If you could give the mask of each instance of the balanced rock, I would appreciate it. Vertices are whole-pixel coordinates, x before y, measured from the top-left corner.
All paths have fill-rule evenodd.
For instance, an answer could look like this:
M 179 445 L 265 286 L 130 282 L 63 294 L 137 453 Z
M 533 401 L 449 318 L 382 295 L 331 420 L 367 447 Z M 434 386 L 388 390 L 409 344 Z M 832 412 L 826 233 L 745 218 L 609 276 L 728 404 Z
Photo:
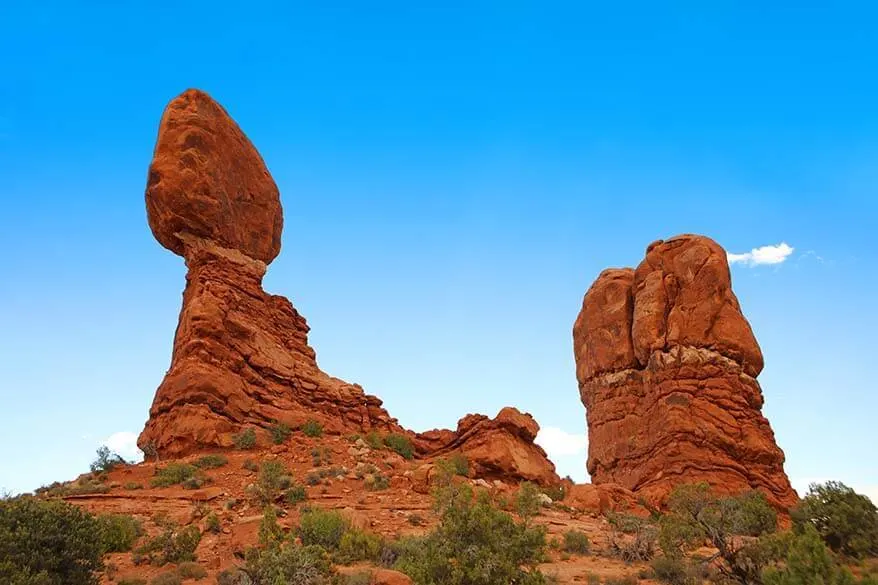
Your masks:
M 189 89 L 169 103 L 161 120 L 152 162 L 149 169 L 146 199 L 149 223 L 154 235 L 163 246 L 180 255 L 186 255 L 183 235 L 208 240 L 221 247 L 236 250 L 253 259 L 269 264 L 280 252 L 283 218 L 278 189 L 256 149 L 222 107 L 202 91 Z
M 282 215 L 278 191 L 259 154 L 226 112 L 204 92 L 189 90 L 170 102 L 162 118 L 146 193 L 148 217 L 154 235 L 162 245 L 185 257 L 188 270 L 182 308 L 174 342 L 171 367 L 156 393 L 147 423 L 137 443 L 144 452 L 177 457 L 207 446 L 231 447 L 234 434 L 248 428 L 266 428 L 278 422 L 294 427 L 312 418 L 330 432 L 367 431 L 401 432 L 400 427 L 383 408 L 379 398 L 365 394 L 362 388 L 328 376 L 317 367 L 315 351 L 308 345 L 308 324 L 285 297 L 266 294 L 261 287 L 266 265 L 279 253 Z M 267 432 L 259 432 L 259 441 L 267 441 Z
M 705 481 L 720 493 L 736 493 L 759 488 L 775 506 L 783 511 L 798 500 L 783 469 L 784 454 L 777 445 L 769 422 L 761 413 L 764 398 L 756 378 L 763 368 L 762 352 L 732 290 L 726 252 L 715 242 L 703 236 L 684 235 L 651 244 L 637 269 L 611 269 L 603 272 L 587 292 L 573 330 L 574 349 L 581 400 L 586 408 L 589 433 L 588 471 L 594 484 L 615 483 L 659 504 L 677 484 Z

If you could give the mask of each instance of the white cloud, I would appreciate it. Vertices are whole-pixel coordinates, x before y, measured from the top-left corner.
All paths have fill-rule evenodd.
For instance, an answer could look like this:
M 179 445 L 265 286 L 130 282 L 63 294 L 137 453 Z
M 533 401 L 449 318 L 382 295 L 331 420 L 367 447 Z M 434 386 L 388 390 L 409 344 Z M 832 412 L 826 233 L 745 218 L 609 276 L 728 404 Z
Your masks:
M 730 264 L 741 263 L 751 266 L 764 265 L 773 265 L 782 263 L 793 253 L 794 248 L 783 242 L 778 245 L 768 245 L 753 249 L 749 252 L 737 254 L 728 252 L 727 256 Z
M 126 431 L 114 433 L 104 440 L 101 444 L 129 461 L 140 462 L 143 458 L 143 454 L 137 446 L 137 434 Z
M 561 457 L 580 454 L 584 455 L 587 447 L 587 436 L 584 434 L 572 434 L 556 427 L 545 427 L 540 430 L 535 440 L 535 442 L 543 448 L 551 458 Z

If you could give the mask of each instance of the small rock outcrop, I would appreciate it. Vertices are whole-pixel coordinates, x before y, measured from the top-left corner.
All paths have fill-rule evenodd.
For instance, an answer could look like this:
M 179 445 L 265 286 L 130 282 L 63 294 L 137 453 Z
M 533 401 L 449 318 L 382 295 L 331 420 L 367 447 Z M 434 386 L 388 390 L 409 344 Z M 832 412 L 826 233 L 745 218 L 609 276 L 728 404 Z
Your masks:
M 492 419 L 482 414 L 470 414 L 459 420 L 456 431 L 444 430 L 427 431 L 416 436 L 415 444 L 419 451 L 437 457 L 456 452 L 463 454 L 469 462 L 471 477 L 519 481 L 530 481 L 543 485 L 553 485 L 560 482 L 553 463 L 548 459 L 544 450 L 534 442 L 540 426 L 529 414 L 523 413 L 512 407 L 505 407 Z
M 764 398 L 756 378 L 763 368 L 763 354 L 733 292 L 726 252 L 710 238 L 686 234 L 649 245 L 644 261 L 635 269 L 610 269 L 603 272 L 587 292 L 573 330 L 574 349 L 581 400 L 586 408 L 589 433 L 588 471 L 594 484 L 615 483 L 655 502 L 661 502 L 677 484 L 705 481 L 722 493 L 738 493 L 752 488 L 759 489 L 781 511 L 795 504 L 797 498 L 783 469 L 784 454 L 777 445 L 769 422 L 761 413 Z
M 308 324 L 286 298 L 265 293 L 261 284 L 268 265 L 279 253 L 283 219 L 278 190 L 258 152 L 222 107 L 203 92 L 190 89 L 169 103 L 162 118 L 146 191 L 146 204 L 151 231 L 162 245 L 185 258 L 188 271 L 170 369 L 157 390 L 146 425 L 137 442 L 141 449 L 164 456 L 179 456 L 206 446 L 231 447 L 234 433 L 248 427 L 264 428 L 278 421 L 294 427 L 309 419 L 319 421 L 327 431 L 401 431 L 396 421 L 387 414 L 378 398 L 365 394 L 361 387 L 328 376 L 317 367 L 315 352 L 308 344 Z

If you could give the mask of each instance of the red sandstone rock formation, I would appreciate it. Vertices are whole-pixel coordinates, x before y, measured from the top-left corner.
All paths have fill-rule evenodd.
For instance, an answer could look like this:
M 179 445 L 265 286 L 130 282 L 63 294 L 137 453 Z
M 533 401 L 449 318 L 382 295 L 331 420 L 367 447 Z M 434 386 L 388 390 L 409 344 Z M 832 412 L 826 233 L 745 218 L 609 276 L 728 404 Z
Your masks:
M 418 434 L 415 439 L 415 444 L 419 451 L 435 456 L 440 456 L 454 452 L 462 453 L 468 460 L 472 477 L 491 479 L 520 480 L 532 481 L 546 486 L 560 483 L 553 464 L 548 459 L 544 450 L 534 442 L 540 427 L 529 414 L 524 414 L 511 406 L 502 409 L 494 419 L 478 414 L 470 414 L 459 420 L 456 431 L 436 430 Z
M 308 324 L 287 299 L 264 293 L 261 284 L 267 265 L 279 253 L 282 217 L 278 191 L 259 154 L 226 112 L 204 92 L 189 90 L 170 102 L 162 118 L 154 158 L 150 167 L 146 198 L 150 226 L 158 242 L 186 259 L 188 274 L 170 369 L 156 393 L 148 421 L 139 438 L 139 447 L 167 456 L 178 456 L 205 446 L 232 446 L 232 435 L 248 426 L 265 427 L 277 421 L 293 426 L 314 418 L 330 431 L 355 430 L 401 431 L 376 397 L 365 394 L 361 388 L 328 376 L 317 367 L 315 352 L 307 343 Z
M 462 419 L 456 432 L 438 431 L 417 436 L 401 428 L 385 411 L 379 398 L 365 394 L 361 387 L 328 376 L 318 368 L 314 350 L 307 344 L 308 324 L 286 298 L 264 293 L 261 282 L 268 265 L 279 253 L 283 219 L 278 190 L 258 152 L 225 111 L 205 93 L 191 89 L 170 102 L 162 118 L 145 194 L 149 224 L 159 243 L 185 258 L 188 272 L 170 370 L 156 392 L 149 419 L 137 443 L 143 450 L 165 456 L 181 456 L 204 447 L 231 447 L 233 434 L 247 427 L 264 428 L 279 421 L 293 427 L 313 418 L 329 432 L 368 431 L 407 433 L 425 456 L 460 451 L 470 459 L 474 477 L 497 477 L 553 483 L 558 479 L 543 450 L 533 443 L 539 427 L 532 418 L 513 409 L 503 409 L 495 420 L 476 414 Z
M 756 377 L 764 366 L 761 351 L 732 291 L 726 252 L 715 242 L 702 236 L 685 235 L 651 244 L 638 269 L 612 269 L 604 271 L 587 292 L 573 330 L 574 348 L 581 399 L 586 408 L 589 433 L 588 470 L 595 484 L 616 483 L 658 503 L 679 483 L 706 481 L 721 493 L 735 493 L 754 488 L 763 491 L 774 506 L 785 510 L 798 500 L 783 469 L 784 454 L 776 444 L 768 420 L 760 414 L 764 399 Z

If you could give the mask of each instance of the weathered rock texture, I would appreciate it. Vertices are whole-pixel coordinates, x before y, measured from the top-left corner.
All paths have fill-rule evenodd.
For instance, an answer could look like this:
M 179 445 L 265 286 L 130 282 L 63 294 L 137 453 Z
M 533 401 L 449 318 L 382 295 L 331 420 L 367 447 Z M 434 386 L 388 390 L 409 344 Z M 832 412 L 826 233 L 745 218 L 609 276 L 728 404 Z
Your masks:
M 798 500 L 783 469 L 784 455 L 776 443 L 768 421 L 761 413 L 764 398 L 756 378 L 763 366 L 763 355 L 732 291 L 726 252 L 710 238 L 684 235 L 649 245 L 645 260 L 635 269 L 612 269 L 604 271 L 587 292 L 573 330 L 574 348 L 581 399 L 586 408 L 589 433 L 588 470 L 595 484 L 615 483 L 659 503 L 679 483 L 707 481 L 719 492 L 734 493 L 759 488 L 777 508 L 786 509 Z
M 493 420 L 481 414 L 470 414 L 459 420 L 456 431 L 436 430 L 418 434 L 415 439 L 415 444 L 419 451 L 435 456 L 441 456 L 455 452 L 462 453 L 468 460 L 472 477 L 512 480 L 525 480 L 547 485 L 557 484 L 560 480 L 555 471 L 554 464 L 548 459 L 544 450 L 534 442 L 540 427 L 529 414 L 524 414 L 511 406 L 502 409 Z
M 138 441 L 140 448 L 175 457 L 205 446 L 232 446 L 232 435 L 247 427 L 266 427 L 276 421 L 295 426 L 310 418 L 321 422 L 327 431 L 362 430 L 401 431 L 376 397 L 365 394 L 361 388 L 328 376 L 318 368 L 314 351 L 307 343 L 308 324 L 286 298 L 265 293 L 261 285 L 267 264 L 279 253 L 282 217 L 278 191 L 259 154 L 226 112 L 204 92 L 189 90 L 170 102 L 162 118 L 153 161 L 150 167 L 146 198 L 150 226 L 159 243 L 185 257 L 188 270 L 182 308 L 175 338 L 171 368 L 156 393 L 148 422 Z
M 279 253 L 283 219 L 278 190 L 260 155 L 225 111 L 204 92 L 189 90 L 170 102 L 162 118 L 145 194 L 150 227 L 159 243 L 185 258 L 188 272 L 170 370 L 158 389 L 138 445 L 147 452 L 165 456 L 181 456 L 206 447 L 231 447 L 234 434 L 248 427 L 264 429 L 278 421 L 293 427 L 313 418 L 330 433 L 379 431 L 408 434 L 424 457 L 460 451 L 470 459 L 474 477 L 488 476 L 556 483 L 558 479 L 543 450 L 533 443 L 539 427 L 531 417 L 506 408 L 493 420 L 478 414 L 462 418 L 456 432 L 436 431 L 419 436 L 401 428 L 376 397 L 365 394 L 362 388 L 328 376 L 318 368 L 314 350 L 308 345 L 306 321 L 286 298 L 265 293 L 261 285 L 267 266 Z M 260 432 L 259 441 L 267 442 L 267 432 Z

